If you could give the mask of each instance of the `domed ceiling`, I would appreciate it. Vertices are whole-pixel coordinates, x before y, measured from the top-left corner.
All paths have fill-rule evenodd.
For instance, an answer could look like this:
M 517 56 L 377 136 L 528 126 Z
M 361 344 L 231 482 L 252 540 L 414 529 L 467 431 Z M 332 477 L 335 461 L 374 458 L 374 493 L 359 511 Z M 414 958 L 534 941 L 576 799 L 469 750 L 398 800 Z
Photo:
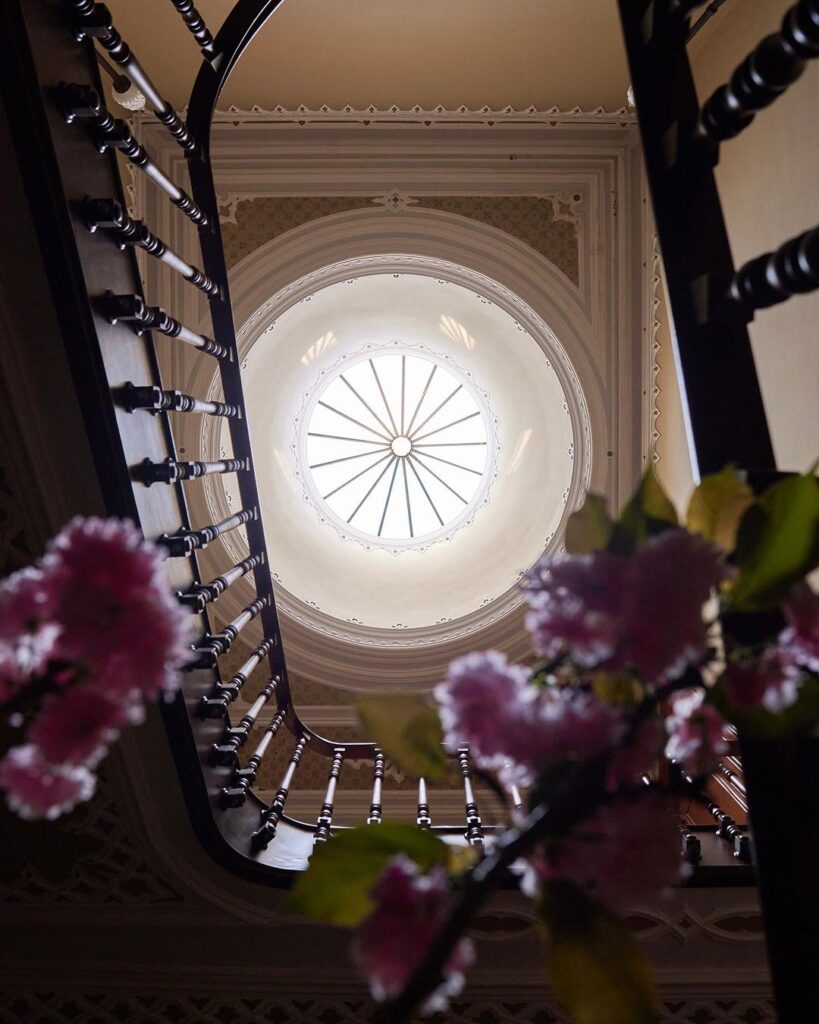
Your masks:
M 288 618 L 327 642 L 388 651 L 421 652 L 456 638 L 473 647 L 487 626 L 510 616 L 519 621 L 517 581 L 544 551 L 557 549 L 570 494 L 575 495 L 588 471 L 588 452 L 577 444 L 570 407 L 579 397 L 565 389 L 555 363 L 565 357 L 555 339 L 534 339 L 508 310 L 482 293 L 436 275 L 370 272 L 318 287 L 266 318 L 256 318 L 252 337 L 244 339 L 243 371 L 260 501 L 286 643 Z M 213 480 L 209 498 L 215 518 L 241 506 L 227 476 Z M 226 537 L 235 558 L 245 555 L 238 533 Z M 205 446 L 229 450 L 226 428 Z M 299 652 L 288 645 L 288 664 L 299 664 Z

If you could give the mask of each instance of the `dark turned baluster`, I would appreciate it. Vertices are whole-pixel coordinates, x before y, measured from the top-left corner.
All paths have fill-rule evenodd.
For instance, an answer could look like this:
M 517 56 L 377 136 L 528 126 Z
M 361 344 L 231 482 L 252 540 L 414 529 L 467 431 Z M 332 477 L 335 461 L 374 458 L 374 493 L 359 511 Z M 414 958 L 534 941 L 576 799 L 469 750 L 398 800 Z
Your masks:
M 730 298 L 740 304 L 751 314 L 757 309 L 767 308 L 785 301 L 796 294 L 807 293 L 819 288 L 819 226 L 785 243 L 776 252 L 763 254 L 743 265 L 737 272 L 730 286 Z
M 232 473 L 250 470 L 250 458 L 230 459 L 213 462 L 177 462 L 169 458 L 163 462 L 157 463 L 147 459 L 132 470 L 133 477 L 147 486 L 157 483 L 173 484 L 179 481 L 198 478 L 207 475 Z
M 517 810 L 523 807 L 523 802 L 520 791 L 517 785 L 511 784 L 507 787 L 507 791 L 511 799 L 513 808 Z
M 250 708 L 235 727 L 227 726 L 222 743 L 214 744 L 211 750 L 211 762 L 215 764 L 226 765 L 233 763 L 237 752 L 246 741 L 250 731 L 261 710 L 275 692 L 280 682 L 280 676 L 273 676 L 268 681 Z
M 802 73 L 808 60 L 819 57 L 819 0 L 800 0 L 786 14 L 779 32 L 765 37 L 736 69 L 727 84 L 721 85 L 703 105 L 697 126 L 697 134 L 716 142 L 734 137 L 752 122 L 756 112 L 772 104 Z
M 472 786 L 468 748 L 461 748 L 458 752 L 459 765 L 464 784 L 466 823 L 467 827 L 465 836 L 470 845 L 477 846 L 484 846 L 484 837 L 482 824 Z
M 68 6 L 74 16 L 71 24 L 78 42 L 87 37 L 96 39 L 123 70 L 134 86 L 142 92 L 154 110 L 157 117 L 182 147 L 192 154 L 199 154 L 199 147 L 184 123 L 170 104 L 163 98 L 113 25 L 111 13 L 105 5 L 82 0 L 68 0 Z
M 120 248 L 130 245 L 141 248 L 177 272 L 192 284 L 210 296 L 221 296 L 221 287 L 202 271 L 188 263 L 167 247 L 165 243 L 150 231 L 142 221 L 132 219 L 115 199 L 87 197 L 83 203 L 83 217 L 90 233 L 102 228 L 108 232 Z
M 254 508 L 250 510 L 243 510 L 232 515 L 219 523 L 196 530 L 183 530 L 173 535 L 163 535 L 157 540 L 168 548 L 171 557 L 187 557 L 195 550 L 202 550 L 218 537 L 258 518 L 258 510 Z M 179 595 L 181 600 L 194 603 L 193 598 L 186 594 Z M 208 602 L 216 598 L 209 598 L 197 610 L 201 611 Z M 245 574 L 240 572 L 234 579 Z
M 698 836 L 690 831 L 686 824 L 681 822 L 679 825 L 681 836 L 681 855 L 686 862 L 692 865 L 698 864 L 702 860 L 701 842 Z
M 255 649 L 250 656 L 237 672 L 226 682 L 216 687 L 216 695 L 212 697 L 203 697 L 200 702 L 199 709 L 200 716 L 204 718 L 219 718 L 224 716 L 230 703 L 234 701 L 254 670 L 275 645 L 275 639 L 267 638 L 259 645 Z M 280 681 L 279 676 L 274 676 L 273 680 L 277 685 Z
M 220 797 L 220 802 L 223 807 L 237 807 L 243 805 L 246 799 L 249 789 L 255 782 L 258 770 L 269 746 L 285 719 L 288 709 L 284 708 L 277 712 L 248 761 L 245 767 L 235 769 L 233 776 L 233 785 L 223 788 Z
M 202 351 L 221 359 L 231 359 L 230 352 L 224 347 L 211 339 L 189 330 L 159 307 L 147 305 L 141 297 L 136 295 L 117 295 L 110 291 L 105 295 L 105 310 L 108 321 L 114 325 L 120 320 L 131 323 L 136 334 L 141 335 L 147 330 L 156 331 L 189 344 Z
M 732 817 L 722 810 L 716 802 L 706 797 L 703 803 L 717 824 L 716 835 L 732 844 L 734 857 L 746 863 L 751 863 L 751 850 L 750 837 L 741 831 Z
M 167 410 L 182 413 L 195 413 L 232 418 L 241 418 L 241 406 L 212 401 L 200 400 L 176 390 L 164 390 L 156 386 L 137 386 L 129 381 L 116 391 L 116 397 L 123 408 L 130 412 L 140 409 L 156 412 Z
M 432 823 L 428 798 L 426 782 L 424 778 L 419 778 L 418 783 L 418 804 L 416 822 L 419 828 L 424 829 L 429 829 Z
M 750 839 L 736 824 L 735 820 L 720 808 L 716 802 L 703 792 L 701 796 L 702 802 L 717 824 L 716 835 L 732 844 L 734 857 L 746 863 L 751 863 L 752 857 Z M 669 763 L 678 771 L 689 785 L 696 785 L 695 781 L 691 775 L 685 773 L 678 762 L 673 761 Z
M 251 844 L 254 849 L 265 849 L 275 836 L 278 824 L 284 809 L 293 778 L 306 746 L 310 739 L 310 734 L 304 734 L 297 741 L 281 783 L 269 808 L 262 812 L 260 828 L 251 834 Z
M 193 649 L 195 657 L 188 667 L 193 668 L 213 668 L 218 657 L 227 653 L 238 635 L 263 609 L 271 604 L 271 596 L 259 597 L 244 609 L 238 616 L 219 633 L 206 635 Z
M 325 842 L 329 839 L 334 807 L 334 800 L 337 783 L 341 770 L 345 752 L 343 748 L 335 748 L 328 778 L 328 782 L 322 806 L 317 819 L 315 838 L 315 843 Z
M 209 222 L 207 216 L 188 194 L 159 168 L 142 145 L 136 140 L 126 122 L 120 119 L 115 119 L 105 107 L 98 93 L 89 86 L 71 83 L 61 83 L 58 87 L 58 101 L 67 124 L 71 124 L 77 119 L 91 119 L 96 146 L 102 154 L 112 148 L 121 150 L 133 165 L 140 169 L 170 198 L 172 202 L 196 224 L 206 226 Z
M 171 0 L 200 47 L 205 57 L 209 59 L 213 56 L 215 48 L 213 38 L 200 14 L 191 0 Z
M 382 820 L 382 784 L 385 772 L 385 759 L 383 754 L 380 750 L 376 750 L 374 754 L 372 795 L 370 809 L 367 819 L 367 824 L 380 824 Z
M 733 786 L 741 792 L 745 797 L 746 793 L 746 788 L 744 780 L 740 775 L 723 762 L 719 762 L 718 767 L 719 772 L 727 778 Z
M 202 613 L 207 605 L 217 600 L 221 594 L 237 581 L 249 573 L 257 566 L 264 563 L 264 554 L 256 554 L 238 563 L 225 573 L 215 578 L 206 584 L 196 583 L 187 591 L 178 593 L 177 597 L 181 602 L 190 605 L 195 611 Z M 165 544 L 177 538 L 166 537 L 162 539 Z M 184 540 L 187 535 L 175 535 Z M 191 531 L 196 533 L 202 531 Z M 218 524 L 217 528 L 223 524 Z

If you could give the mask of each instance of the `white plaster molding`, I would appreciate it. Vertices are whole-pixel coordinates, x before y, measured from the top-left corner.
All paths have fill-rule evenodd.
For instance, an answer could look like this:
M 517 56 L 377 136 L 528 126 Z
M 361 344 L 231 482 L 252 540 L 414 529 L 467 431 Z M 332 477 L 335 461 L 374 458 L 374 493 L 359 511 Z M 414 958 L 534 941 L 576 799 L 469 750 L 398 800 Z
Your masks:
M 277 106 L 269 110 L 256 105 L 248 110 L 233 106 L 215 112 L 213 122 L 217 126 L 282 125 L 314 128 L 327 125 L 377 125 L 429 127 L 436 125 L 479 125 L 489 127 L 532 125 L 540 127 L 554 127 L 566 125 L 577 127 L 603 125 L 626 128 L 637 124 L 635 112 L 624 107 L 610 111 L 600 107 L 588 110 L 577 107 L 566 109 L 555 107 L 540 109 L 534 106 L 518 109 L 508 106 L 501 108 L 483 107 L 472 110 L 464 106 L 452 109 L 439 105 L 429 109 L 418 105 L 407 108 L 395 106 L 381 108 L 371 105 L 358 109 L 348 105 L 337 109 L 324 105 L 315 110 L 300 104 L 293 108 Z M 153 120 L 153 114 L 148 111 L 136 111 L 133 116 L 136 123 Z

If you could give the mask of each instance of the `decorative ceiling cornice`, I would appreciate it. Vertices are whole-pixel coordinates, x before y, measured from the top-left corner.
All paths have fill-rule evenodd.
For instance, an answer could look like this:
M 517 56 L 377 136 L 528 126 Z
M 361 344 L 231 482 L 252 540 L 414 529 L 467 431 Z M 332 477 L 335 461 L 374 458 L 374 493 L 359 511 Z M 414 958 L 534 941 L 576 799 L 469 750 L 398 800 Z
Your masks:
M 459 125 L 496 127 L 529 125 L 538 127 L 577 126 L 608 126 L 630 128 L 636 125 L 636 115 L 625 107 L 611 111 L 598 107 L 591 110 L 557 108 L 539 109 L 533 106 L 517 110 L 510 106 L 496 109 L 488 106 L 472 109 L 465 107 L 449 108 L 439 105 L 428 109 L 418 105 L 408 108 L 395 107 L 381 108 L 371 105 L 359 108 L 348 105 L 338 109 L 323 105 L 316 110 L 301 104 L 293 109 L 279 106 L 269 109 L 255 106 L 248 110 L 233 106 L 215 112 L 213 122 L 215 126 L 272 125 L 299 126 L 313 126 L 349 124 L 364 126 L 386 125 L 393 126 L 430 127 L 436 125 Z M 140 111 L 132 115 L 135 124 L 154 119 L 152 113 Z

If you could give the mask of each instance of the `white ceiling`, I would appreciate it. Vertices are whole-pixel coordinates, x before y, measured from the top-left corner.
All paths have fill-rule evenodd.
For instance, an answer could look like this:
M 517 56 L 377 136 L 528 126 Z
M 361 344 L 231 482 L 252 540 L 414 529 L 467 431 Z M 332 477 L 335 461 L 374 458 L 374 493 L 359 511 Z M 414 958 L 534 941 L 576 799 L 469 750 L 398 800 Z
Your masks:
M 478 107 L 596 108 L 618 109 L 624 105 L 628 79 L 615 0 L 361 0 L 284 0 L 241 62 L 220 105 L 275 107 L 366 106 Z M 167 98 L 177 106 L 185 105 L 199 60 L 199 50 L 170 3 L 165 0 L 108 0 L 118 28 Z M 197 7 L 214 33 L 232 6 L 231 0 L 197 0 Z
M 339 622 L 385 630 L 422 629 L 484 610 L 490 616 L 524 570 L 530 567 L 557 533 L 574 476 L 579 470 L 573 459 L 574 440 L 566 398 L 551 363 L 537 343 L 503 309 L 467 288 L 428 276 L 375 274 L 324 287 L 290 308 L 262 333 L 245 358 L 244 385 L 255 458 L 255 467 L 271 560 L 279 588 L 311 608 Z M 395 342 L 450 364 L 462 375 L 471 375 L 474 388 L 486 389 L 498 439 L 496 474 L 487 498 L 461 529 L 435 542 L 397 552 L 376 542 L 348 540 L 305 489 L 299 439 L 313 392 L 338 370 L 366 355 L 391 350 Z

